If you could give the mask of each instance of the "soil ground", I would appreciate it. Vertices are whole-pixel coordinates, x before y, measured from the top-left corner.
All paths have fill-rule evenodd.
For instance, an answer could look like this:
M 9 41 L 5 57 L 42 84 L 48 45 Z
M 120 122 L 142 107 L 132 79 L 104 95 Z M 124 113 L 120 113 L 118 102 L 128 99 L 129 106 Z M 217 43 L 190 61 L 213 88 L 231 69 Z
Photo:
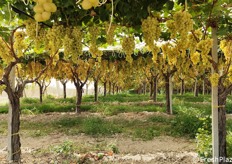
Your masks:
M 74 158 L 82 159 L 81 163 L 104 163 L 141 164 L 147 163 L 154 164 L 182 164 L 201 163 L 196 151 L 196 144 L 194 140 L 183 138 L 178 138 L 167 136 L 160 136 L 148 141 L 134 140 L 120 134 L 109 137 L 101 137 L 95 138 L 82 134 L 73 136 L 69 136 L 64 134 L 57 134 L 53 133 L 48 135 L 33 138 L 22 134 L 21 136 L 22 152 L 22 164 L 40 164 L 65 163 L 66 160 L 72 161 L 69 157 L 61 156 L 54 153 L 50 153 L 48 150 L 57 145 L 59 145 L 65 141 L 70 141 L 76 146 L 89 147 L 96 147 L 98 145 L 115 145 L 120 153 L 110 153 L 103 150 L 93 151 L 86 153 L 80 153 L 76 152 L 72 154 Z M 49 121 L 63 117 L 66 115 L 72 116 L 72 113 L 49 113 L 51 114 L 28 115 L 23 115 L 21 120 L 31 120 L 36 121 L 40 120 Z M 108 118 L 115 117 L 133 119 L 145 119 L 149 115 L 162 115 L 163 113 L 140 112 L 142 113 L 122 113 Z M 7 156 L 7 136 L 3 134 L 0 138 L 0 164 L 5 164 Z M 0 121 L 8 119 L 6 114 L 0 114 Z M 98 157 L 100 152 L 103 158 L 99 161 Z M 86 115 L 97 115 L 99 114 L 82 113 Z M 74 162 L 69 162 L 69 164 L 74 164 Z M 47 151 L 41 152 L 46 149 Z

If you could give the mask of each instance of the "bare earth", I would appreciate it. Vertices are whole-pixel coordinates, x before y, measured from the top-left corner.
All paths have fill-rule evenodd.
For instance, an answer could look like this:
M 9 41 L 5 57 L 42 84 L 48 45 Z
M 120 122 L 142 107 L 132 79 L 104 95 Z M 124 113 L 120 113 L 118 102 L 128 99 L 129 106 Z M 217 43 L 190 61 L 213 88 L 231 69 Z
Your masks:
M 147 141 L 133 140 L 122 135 L 116 135 L 112 137 L 104 138 L 95 138 L 87 136 L 83 134 L 76 136 L 69 136 L 62 134 L 51 134 L 47 136 L 36 137 L 36 138 L 25 136 L 22 133 L 21 137 L 22 151 L 22 163 L 25 164 L 62 164 L 66 159 L 53 153 L 41 153 L 43 154 L 35 153 L 41 150 L 48 150 L 56 145 L 59 145 L 65 141 L 72 141 L 75 146 L 91 147 L 96 147 L 96 145 L 108 145 L 112 144 L 116 145 L 119 151 L 118 154 L 101 151 L 93 151 L 85 154 L 81 153 L 73 153 L 74 157 L 81 159 L 87 158 L 91 159 L 87 163 L 99 163 L 136 164 L 145 164 L 143 163 L 152 164 L 182 164 L 201 163 L 197 155 L 195 148 L 196 144 L 193 140 L 189 140 L 182 138 L 176 138 L 168 136 L 163 136 L 155 137 L 152 141 Z M 31 116 L 27 115 L 22 116 L 22 120 L 26 119 L 27 120 L 44 120 L 51 121 L 51 119 L 56 119 L 62 117 L 65 115 L 74 115 L 71 113 L 56 113 L 52 114 L 42 114 L 34 116 L 32 114 Z M 7 144 L 6 135 L 4 136 L 0 136 L 0 164 L 5 164 L 7 156 Z M 163 113 L 153 113 L 143 112 L 141 113 L 135 113 L 119 114 L 119 117 L 126 117 L 130 119 L 139 118 L 145 118 L 145 116 L 155 114 L 155 115 Z M 104 156 L 101 160 L 95 158 L 99 152 Z M 4 120 L 7 119 L 7 115 L 3 114 L 0 116 L 0 120 Z M 117 117 L 116 115 L 111 117 Z M 75 164 L 71 162 L 70 164 Z

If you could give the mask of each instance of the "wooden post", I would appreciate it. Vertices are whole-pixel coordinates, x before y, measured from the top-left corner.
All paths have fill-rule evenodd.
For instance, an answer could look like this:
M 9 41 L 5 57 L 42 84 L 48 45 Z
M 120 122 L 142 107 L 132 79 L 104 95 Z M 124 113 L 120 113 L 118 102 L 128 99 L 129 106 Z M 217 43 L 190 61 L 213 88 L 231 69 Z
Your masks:
M 219 159 L 219 139 L 218 122 L 218 86 L 212 86 L 212 104 L 211 102 L 212 110 L 212 137 L 213 155 L 213 162 L 214 164 L 218 164 L 218 160 L 215 159 Z M 217 48 L 218 43 L 217 38 L 217 28 L 212 28 L 212 37 L 213 41 L 212 54 L 212 58 L 214 62 L 218 63 Z M 211 68 L 211 72 L 214 73 L 216 72 L 212 66 Z

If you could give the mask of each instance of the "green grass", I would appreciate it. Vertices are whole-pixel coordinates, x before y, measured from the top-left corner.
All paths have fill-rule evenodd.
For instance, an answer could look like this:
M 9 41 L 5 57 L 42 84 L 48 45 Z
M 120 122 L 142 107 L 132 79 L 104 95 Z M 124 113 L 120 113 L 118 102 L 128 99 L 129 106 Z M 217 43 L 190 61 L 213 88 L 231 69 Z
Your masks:
M 227 125 L 227 131 L 231 131 L 232 133 L 232 119 L 228 119 L 226 123 Z
M 194 93 L 187 93 L 183 95 L 173 95 L 173 97 L 179 99 L 179 100 L 183 100 L 183 101 L 192 103 L 195 102 L 210 102 L 211 100 L 211 96 L 209 95 L 201 95 L 201 93 L 198 97 L 194 97 L 193 94 Z
M 77 117 L 73 118 L 63 118 L 57 121 L 53 122 L 53 127 L 57 129 L 61 132 L 63 132 L 70 135 L 76 135 L 81 133 L 85 133 L 87 135 L 96 136 L 100 136 L 100 135 L 104 136 L 111 135 L 118 133 L 121 133 L 121 127 L 115 125 L 110 121 L 108 121 L 98 117 L 90 117 L 86 118 L 80 117 Z
M 3 113 L 7 113 L 8 111 L 8 105 L 0 105 L 0 114 Z
M 115 104 L 113 105 L 109 103 L 101 103 L 94 106 L 93 109 L 94 112 L 100 112 L 106 115 L 115 115 L 120 113 L 131 112 L 141 112 L 145 111 L 150 112 L 155 112 L 159 111 L 161 112 L 165 111 L 165 107 L 161 107 L 157 105 L 151 104 L 142 104 L 140 105 L 136 103 L 135 104 L 131 103 L 125 104 Z M 92 109 L 90 110 L 91 112 L 92 110 Z
M 170 118 L 165 116 L 147 116 L 147 118 L 143 120 L 137 119 L 130 120 L 125 118 L 114 118 L 106 117 L 102 118 L 94 116 L 79 116 L 65 115 L 64 118 L 58 118 L 51 121 L 46 119 L 46 115 L 43 120 L 21 120 L 21 133 L 26 136 L 37 137 L 44 136 L 48 135 L 52 133 L 60 133 L 68 135 L 79 135 L 83 133 L 87 135 L 95 137 L 104 136 L 111 136 L 117 134 L 121 134 L 133 139 L 140 140 L 150 140 L 157 136 L 162 135 L 171 135 L 170 130 L 171 132 Z M 0 134 L 6 134 L 7 130 L 7 124 L 5 120 L 0 123 L 0 130 L 1 128 Z
M 149 100 L 149 96 L 147 95 L 129 94 L 123 93 L 125 94 L 119 94 L 103 96 L 99 96 L 99 102 L 136 102 L 145 101 Z M 84 96 L 83 98 L 83 102 L 93 102 L 94 100 L 94 96 L 92 95 L 88 96 Z
M 148 118 L 148 122 L 149 121 L 156 123 L 171 123 L 173 119 L 174 118 L 169 117 L 171 118 L 168 118 L 164 116 L 152 116 Z
M 80 117 L 70 118 L 64 118 L 60 120 L 55 120 L 54 122 L 43 124 L 43 122 L 35 123 L 26 121 L 22 124 L 22 128 L 27 131 L 32 131 L 32 135 L 39 136 L 48 134 L 52 131 L 57 131 L 68 134 L 75 135 L 82 133 L 89 135 L 112 135 L 118 133 L 123 133 L 134 138 L 141 138 L 146 140 L 159 135 L 169 135 L 180 136 L 184 135 L 194 137 L 198 128 L 202 126 L 203 122 L 201 119 L 211 114 L 210 95 L 199 95 L 199 97 L 194 97 L 192 93 L 188 93 L 184 95 L 173 95 L 173 107 L 174 117 L 156 116 L 151 117 L 146 120 L 113 120 L 109 121 L 102 118 L 85 118 Z M 99 102 L 93 103 L 94 96 L 84 96 L 81 108 L 83 112 L 96 112 L 101 114 L 106 117 L 122 113 L 131 112 L 139 113 L 144 111 L 151 112 L 165 112 L 165 105 L 156 105 L 149 103 L 141 103 L 141 101 L 147 101 L 150 99 L 148 94 L 146 95 L 142 95 L 124 93 L 115 95 L 99 96 Z M 61 98 L 57 99 L 51 96 L 48 96 L 44 98 L 43 104 L 39 103 L 39 99 L 33 98 L 25 98 L 21 99 L 21 110 L 23 114 L 55 112 L 75 112 L 75 98 L 69 98 L 65 99 Z M 8 106 L 3 104 L 0 108 L 0 113 L 6 113 Z M 164 95 L 158 95 L 158 102 L 165 102 L 165 98 Z M 232 106 L 231 96 L 229 96 L 227 103 L 227 107 Z M 37 124 L 44 126 L 47 130 L 37 127 Z M 228 128 L 232 127 L 232 123 L 228 120 Z M 0 131 L 0 133 L 4 133 L 6 131 Z

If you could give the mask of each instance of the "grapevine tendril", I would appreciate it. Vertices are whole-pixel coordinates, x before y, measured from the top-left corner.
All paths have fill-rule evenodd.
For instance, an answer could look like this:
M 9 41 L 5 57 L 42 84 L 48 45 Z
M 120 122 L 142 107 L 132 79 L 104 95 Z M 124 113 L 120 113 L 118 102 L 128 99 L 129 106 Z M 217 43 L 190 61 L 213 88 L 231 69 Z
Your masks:
M 30 0 L 22 0 L 25 5 L 29 5 Z
M 113 4 L 113 0 L 112 1 L 112 10 L 110 22 L 109 27 L 107 31 L 107 35 L 108 35 L 112 24 L 114 11 Z

